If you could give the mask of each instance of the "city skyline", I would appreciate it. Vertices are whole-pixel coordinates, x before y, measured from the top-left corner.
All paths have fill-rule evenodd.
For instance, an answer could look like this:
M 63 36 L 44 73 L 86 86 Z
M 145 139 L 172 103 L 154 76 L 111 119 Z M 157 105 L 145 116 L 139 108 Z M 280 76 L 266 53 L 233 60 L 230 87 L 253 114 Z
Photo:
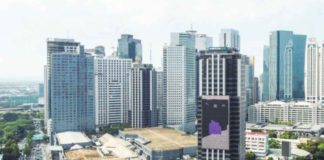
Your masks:
M 320 7 L 324 2 L 313 0 L 306 6 L 300 3 L 291 3 L 295 1 L 257 1 L 253 0 L 234 2 L 238 5 L 232 6 L 233 1 L 192 1 L 188 3 L 168 1 L 142 1 L 138 2 L 124 1 L 98 1 L 94 4 L 89 1 L 62 1 L 53 1 L 47 2 L 36 0 L 29 1 L 15 0 L 13 1 L 0 1 L 0 16 L 6 22 L 0 32 L 3 36 L 0 41 L 4 45 L 0 49 L 0 81 L 9 80 L 32 80 L 43 81 L 43 66 L 46 61 L 46 38 L 72 38 L 81 42 L 90 48 L 99 45 L 105 46 L 108 56 L 112 51 L 111 46 L 117 47 L 117 40 L 121 34 L 132 34 L 137 38 L 142 40 L 143 50 L 143 63 L 150 63 L 150 49 L 152 54 L 152 62 L 155 67 L 161 66 L 161 59 L 163 51 L 163 44 L 169 42 L 169 33 L 183 31 L 191 28 L 212 37 L 214 41 L 214 46 L 218 46 L 217 42 L 219 31 L 223 28 L 233 28 L 239 31 L 241 38 L 241 53 L 256 57 L 256 77 L 262 72 L 262 50 L 264 45 L 268 43 L 268 38 L 271 31 L 280 30 L 289 30 L 312 37 L 317 37 L 320 43 L 324 38 L 324 31 L 321 31 L 321 21 L 316 21 L 324 12 Z M 58 12 L 56 7 L 60 7 L 62 11 Z M 66 18 L 58 20 L 63 14 Z M 263 27 L 256 27 L 261 23 Z M 29 60 L 30 56 L 34 59 Z

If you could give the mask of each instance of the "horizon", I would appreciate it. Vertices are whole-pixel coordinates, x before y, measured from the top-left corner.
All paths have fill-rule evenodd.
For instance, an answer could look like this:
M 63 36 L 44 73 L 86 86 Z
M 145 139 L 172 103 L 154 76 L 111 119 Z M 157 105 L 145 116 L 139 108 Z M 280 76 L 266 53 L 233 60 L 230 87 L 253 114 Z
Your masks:
M 318 20 L 324 12 L 321 8 L 324 2 L 319 0 L 313 0 L 307 1 L 307 5 L 290 0 L 284 1 L 275 0 L 271 1 L 248 0 L 240 1 L 214 1 L 210 0 L 170 1 L 159 0 L 153 2 L 148 0 L 132 1 L 110 1 L 100 0 L 95 2 L 88 0 L 49 1 L 33 0 L 0 1 L 0 16 L 5 22 L 0 31 L 2 37 L 0 41 L 3 45 L 0 49 L 0 81 L 43 81 L 43 67 L 46 63 L 46 38 L 71 38 L 79 42 L 87 48 L 92 48 L 98 45 L 104 45 L 107 55 L 111 55 L 112 47 L 117 48 L 117 40 L 121 34 L 131 34 L 142 41 L 143 49 L 143 63 L 150 63 L 150 50 L 152 50 L 152 64 L 156 67 L 161 66 L 162 50 L 164 44 L 169 42 L 171 32 L 184 32 L 192 28 L 198 32 L 213 37 L 213 46 L 218 46 L 218 35 L 222 28 L 233 28 L 239 31 L 241 38 L 241 53 L 250 56 L 255 56 L 255 74 L 258 78 L 262 71 L 262 64 L 263 46 L 268 45 L 269 33 L 276 30 L 287 30 L 292 31 L 296 34 L 304 34 L 308 37 L 316 37 L 319 43 L 324 39 L 324 32 L 321 28 L 324 22 Z

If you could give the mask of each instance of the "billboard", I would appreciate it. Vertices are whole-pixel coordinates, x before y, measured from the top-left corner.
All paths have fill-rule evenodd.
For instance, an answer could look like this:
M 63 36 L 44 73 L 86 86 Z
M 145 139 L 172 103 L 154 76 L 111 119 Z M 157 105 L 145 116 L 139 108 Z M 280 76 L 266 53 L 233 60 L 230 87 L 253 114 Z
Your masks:
M 230 116 L 229 111 L 229 96 L 203 96 L 202 99 L 202 142 L 202 148 L 209 149 L 214 149 L 229 150 L 229 120 Z
M 291 143 L 288 141 L 282 141 L 282 156 L 286 157 L 290 157 L 291 155 Z

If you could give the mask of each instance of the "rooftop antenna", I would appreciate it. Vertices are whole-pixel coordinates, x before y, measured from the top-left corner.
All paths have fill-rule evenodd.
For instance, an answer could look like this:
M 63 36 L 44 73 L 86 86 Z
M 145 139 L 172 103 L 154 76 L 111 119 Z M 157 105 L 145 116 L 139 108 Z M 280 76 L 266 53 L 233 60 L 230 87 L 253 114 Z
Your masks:
M 193 30 L 193 26 L 194 25 L 190 24 L 190 29 Z

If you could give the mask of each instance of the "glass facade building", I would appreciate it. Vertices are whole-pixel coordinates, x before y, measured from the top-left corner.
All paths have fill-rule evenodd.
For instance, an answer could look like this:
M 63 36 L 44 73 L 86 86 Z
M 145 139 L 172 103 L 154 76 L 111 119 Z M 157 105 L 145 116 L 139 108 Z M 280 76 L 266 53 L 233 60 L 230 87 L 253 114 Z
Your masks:
M 291 87 L 293 92 L 292 99 L 298 99 L 303 98 L 304 94 L 303 83 L 304 85 L 304 63 L 305 55 L 306 35 L 296 35 L 291 31 L 275 31 L 271 33 L 270 38 L 269 61 L 269 100 L 285 100 L 285 91 L 287 94 Z M 291 58 L 285 54 L 287 49 L 286 49 L 289 45 L 293 45 L 292 50 Z M 285 73 L 289 73 L 288 70 L 292 70 L 292 77 L 294 78 L 285 77 Z M 285 67 L 285 64 L 288 64 L 290 61 L 291 65 Z M 285 82 L 285 78 L 287 80 L 291 79 L 291 82 Z M 290 76 L 289 74 L 286 74 L 286 76 Z
M 133 35 L 126 34 L 122 34 L 120 39 L 118 39 L 118 43 L 117 56 L 120 58 L 128 58 L 133 60 L 133 62 L 137 61 L 135 62 L 141 63 L 142 61 L 142 47 L 141 40 L 133 38 Z

